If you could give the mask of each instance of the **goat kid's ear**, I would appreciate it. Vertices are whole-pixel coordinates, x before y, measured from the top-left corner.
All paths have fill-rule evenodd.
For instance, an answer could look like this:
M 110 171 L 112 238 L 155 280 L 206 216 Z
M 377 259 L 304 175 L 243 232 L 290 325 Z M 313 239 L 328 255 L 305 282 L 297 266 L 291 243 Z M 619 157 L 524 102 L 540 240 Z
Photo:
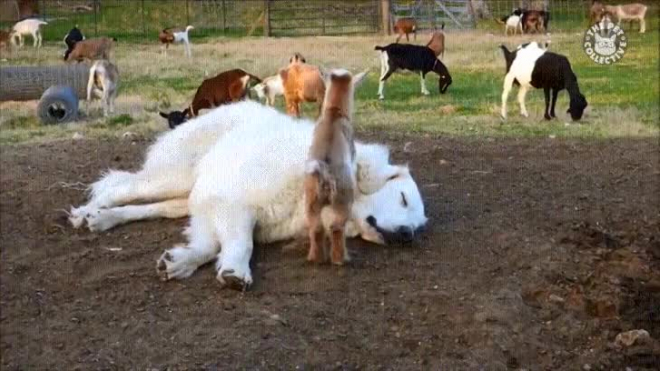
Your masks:
M 369 72 L 368 68 L 367 70 L 364 71 L 354 76 L 352 83 L 354 88 L 356 88 L 360 86 L 364 81 L 366 76 Z

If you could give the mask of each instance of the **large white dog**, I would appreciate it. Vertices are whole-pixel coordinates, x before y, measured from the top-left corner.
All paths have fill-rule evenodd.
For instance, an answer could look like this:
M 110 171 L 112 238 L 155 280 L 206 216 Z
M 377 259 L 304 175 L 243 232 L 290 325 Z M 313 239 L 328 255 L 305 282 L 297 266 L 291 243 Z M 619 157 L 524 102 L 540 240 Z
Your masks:
M 151 218 L 178 218 L 190 215 L 190 223 L 185 232 L 189 241 L 187 246 L 176 246 L 164 252 L 157 263 L 158 272 L 166 279 L 187 278 L 200 266 L 217 258 L 217 278 L 224 285 L 239 289 L 250 286 L 252 279 L 249 263 L 253 249 L 253 236 L 257 242 L 265 243 L 306 236 L 303 195 L 303 180 L 307 152 L 311 142 L 314 122 L 296 119 L 256 102 L 244 101 L 219 107 L 161 136 L 149 149 L 142 169 L 134 173 L 112 170 L 90 186 L 91 196 L 87 204 L 71 210 L 70 221 L 76 229 L 86 222 L 90 231 L 102 231 L 127 222 Z M 352 217 L 347 226 L 347 237 L 359 237 L 375 243 L 410 242 L 427 221 L 420 192 L 407 167 L 389 164 L 389 151 L 384 145 L 357 143 L 357 177 L 359 191 L 352 210 Z

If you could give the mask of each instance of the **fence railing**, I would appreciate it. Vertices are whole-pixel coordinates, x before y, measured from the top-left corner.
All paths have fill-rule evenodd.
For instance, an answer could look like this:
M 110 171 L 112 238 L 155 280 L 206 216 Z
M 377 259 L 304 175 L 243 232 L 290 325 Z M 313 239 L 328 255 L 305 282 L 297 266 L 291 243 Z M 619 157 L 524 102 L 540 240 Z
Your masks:
M 446 29 L 501 28 L 494 20 L 510 13 L 513 8 L 521 6 L 546 7 L 551 13 L 550 27 L 553 31 L 569 31 L 585 28 L 590 1 L 568 0 L 0 0 L 0 28 L 8 29 L 15 21 L 35 14 L 49 22 L 43 31 L 45 40 L 61 40 L 72 26 L 77 25 L 89 36 L 110 36 L 138 42 L 156 41 L 155 35 L 164 27 L 194 25 L 195 29 L 189 37 L 265 35 L 280 36 L 367 34 L 391 31 L 392 24 L 398 17 L 413 16 L 418 20 L 420 30 L 446 23 Z

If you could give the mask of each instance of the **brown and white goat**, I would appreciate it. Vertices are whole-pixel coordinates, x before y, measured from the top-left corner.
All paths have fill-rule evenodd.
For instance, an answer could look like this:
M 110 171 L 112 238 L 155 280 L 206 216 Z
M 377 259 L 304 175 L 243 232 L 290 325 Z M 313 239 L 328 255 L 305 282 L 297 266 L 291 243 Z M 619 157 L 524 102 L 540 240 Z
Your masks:
M 100 98 L 103 106 L 104 117 L 114 112 L 114 102 L 118 92 L 119 82 L 119 72 L 117 66 L 106 60 L 97 60 L 92 66 L 90 70 L 87 88 L 87 104 L 89 105 L 91 101 L 94 97 Z
M 429 41 L 426 46 L 431 49 L 434 53 L 436 57 L 440 56 L 444 57 L 445 45 L 445 38 L 444 29 L 445 23 L 443 22 L 440 29 L 434 28 L 434 30 Z
M 406 41 L 409 41 L 409 33 L 413 33 L 414 37 L 414 40 L 416 40 L 416 36 L 417 26 L 415 18 L 411 18 L 405 17 L 407 18 L 401 18 L 396 21 L 393 27 L 394 32 L 398 34 L 396 41 L 397 44 L 402 37 L 405 33 Z
M 83 40 L 75 43 L 73 49 L 69 54 L 65 62 L 70 62 L 75 61 L 80 62 L 86 59 L 93 61 L 101 59 L 109 61 L 111 52 L 114 48 L 114 44 L 118 40 L 115 38 L 102 37 L 100 38 L 95 38 Z
M 307 260 L 311 262 L 321 262 L 327 260 L 326 233 L 320 214 L 327 205 L 332 212 L 332 221 L 330 227 L 331 250 L 330 259 L 333 264 L 340 265 L 350 260 L 346 246 L 345 225 L 350 218 L 356 185 L 356 153 L 353 135 L 352 114 L 355 87 L 363 81 L 367 70 L 353 77 L 346 69 L 332 70 L 326 78 L 327 84 L 322 113 L 315 127 L 306 165 L 304 183 L 305 216 L 310 242 Z
M 186 56 L 190 58 L 191 57 L 190 42 L 188 34 L 190 30 L 194 29 L 194 26 L 188 25 L 185 29 L 175 28 L 166 28 L 160 31 L 159 36 L 159 40 L 164 46 L 163 51 L 166 55 L 169 44 L 180 42 L 184 44 L 184 48 Z
M 169 128 L 173 128 L 183 123 L 189 118 L 198 116 L 200 110 L 214 108 L 224 104 L 238 101 L 244 99 L 248 92 L 250 82 L 260 83 L 261 79 L 241 69 L 233 69 L 221 73 L 211 78 L 204 80 L 198 88 L 191 104 L 183 111 L 173 111 L 167 114 L 161 112 L 160 115 L 168 120 Z
M 604 5 L 604 13 L 608 14 L 617 19 L 617 25 L 620 26 L 622 20 L 627 20 L 631 22 L 637 20 L 640 24 L 640 33 L 645 33 L 645 17 L 648 7 L 645 5 L 638 3 L 632 3 L 634 4 L 618 5 Z
M 325 85 L 318 67 L 302 62 L 303 58 L 298 53 L 292 57 L 291 62 L 288 67 L 282 69 L 278 72 L 281 77 L 287 113 L 296 117 L 300 117 L 301 105 L 304 102 L 317 102 L 319 105 L 318 113 L 320 115 L 325 93 Z

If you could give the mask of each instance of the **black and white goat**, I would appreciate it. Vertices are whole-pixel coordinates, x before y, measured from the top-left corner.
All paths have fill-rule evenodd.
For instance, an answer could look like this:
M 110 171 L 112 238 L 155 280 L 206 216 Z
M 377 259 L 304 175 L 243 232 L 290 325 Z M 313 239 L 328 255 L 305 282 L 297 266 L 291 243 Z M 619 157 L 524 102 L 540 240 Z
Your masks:
M 76 24 L 66 35 L 63 40 L 66 45 L 67 45 L 67 49 L 64 54 L 64 60 L 66 61 L 69 55 L 73 50 L 77 42 L 85 40 L 85 37 L 80 30 Z
M 506 62 L 507 72 L 504 82 L 502 97 L 501 117 L 506 119 L 507 111 L 507 98 L 514 83 L 520 85 L 518 96 L 521 113 L 524 117 L 529 117 L 525 105 L 525 96 L 531 87 L 544 89 L 545 99 L 545 108 L 544 117 L 547 121 L 555 117 L 555 105 L 559 91 L 566 89 L 570 97 L 569 109 L 567 111 L 575 122 L 580 120 L 588 104 L 586 99 L 579 89 L 578 80 L 572 69 L 569 61 L 565 56 L 550 52 L 540 47 L 536 41 L 519 46 L 514 52 L 509 51 L 504 45 L 500 46 L 503 51 Z M 552 90 L 552 103 L 550 107 L 550 94 Z
M 432 71 L 439 75 L 439 93 L 444 94 L 451 83 L 452 79 L 447 68 L 436 56 L 431 48 L 424 46 L 408 44 L 398 44 L 394 43 L 383 47 L 379 46 L 374 47 L 381 53 L 381 74 L 379 82 L 378 95 L 380 100 L 384 99 L 383 91 L 385 82 L 393 73 L 399 69 L 408 70 L 415 72 L 419 72 L 421 81 L 421 91 L 425 96 L 430 94 L 425 85 L 425 77 L 427 73 Z

